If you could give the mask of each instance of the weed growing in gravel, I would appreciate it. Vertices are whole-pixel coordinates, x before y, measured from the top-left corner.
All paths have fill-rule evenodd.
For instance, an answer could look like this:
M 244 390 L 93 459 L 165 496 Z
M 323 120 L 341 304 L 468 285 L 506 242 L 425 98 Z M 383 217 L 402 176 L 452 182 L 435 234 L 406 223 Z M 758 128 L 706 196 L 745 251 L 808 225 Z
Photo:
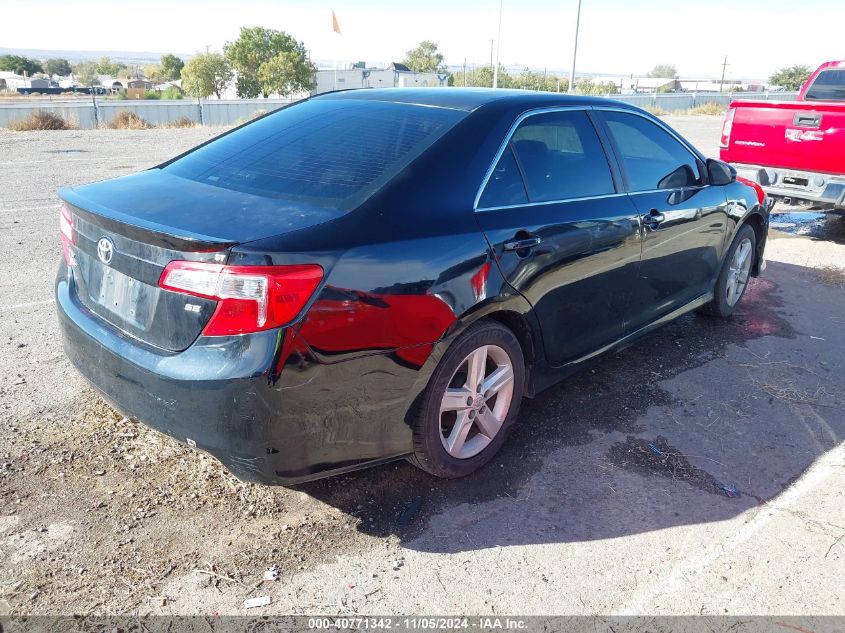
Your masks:
M 106 124 L 106 127 L 113 129 L 130 129 L 134 130 L 145 129 L 149 129 L 153 127 L 150 123 L 132 111 L 124 110 L 116 113 L 113 119 Z
M 164 125 L 164 127 L 169 128 L 192 128 L 198 124 L 187 116 L 182 116 Z
M 39 110 L 31 113 L 24 119 L 19 119 L 9 122 L 8 126 L 9 130 L 18 131 L 45 130 L 64 130 L 73 129 L 71 125 L 61 116 L 55 113 L 48 111 Z
M 726 108 L 724 105 L 710 102 L 702 104 L 687 110 L 685 114 L 694 115 L 711 115 L 720 116 L 724 115 Z

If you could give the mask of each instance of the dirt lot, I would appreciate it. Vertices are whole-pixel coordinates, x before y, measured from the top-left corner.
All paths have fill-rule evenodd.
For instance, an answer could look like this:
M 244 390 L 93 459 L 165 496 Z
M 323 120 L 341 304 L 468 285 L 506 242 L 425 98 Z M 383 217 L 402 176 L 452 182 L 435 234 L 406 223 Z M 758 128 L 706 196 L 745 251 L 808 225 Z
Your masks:
M 56 188 L 127 173 L 152 165 L 220 132 L 202 128 L 177 130 L 0 133 L 0 436 L 0 613 L 244 613 L 243 598 L 269 595 L 273 604 L 249 613 L 702 614 L 843 614 L 842 570 L 845 557 L 845 357 L 845 216 L 783 215 L 771 236 L 766 274 L 751 286 L 738 314 L 727 322 L 689 315 L 526 404 L 518 425 L 498 460 L 474 476 L 454 483 L 434 480 L 402 463 L 288 489 L 240 484 L 212 459 L 121 417 L 99 400 L 63 357 L 52 302 L 52 282 L 58 260 Z M 721 120 L 713 117 L 666 117 L 709 155 L 715 154 Z M 264 571 L 275 565 L 280 579 L 261 582 Z

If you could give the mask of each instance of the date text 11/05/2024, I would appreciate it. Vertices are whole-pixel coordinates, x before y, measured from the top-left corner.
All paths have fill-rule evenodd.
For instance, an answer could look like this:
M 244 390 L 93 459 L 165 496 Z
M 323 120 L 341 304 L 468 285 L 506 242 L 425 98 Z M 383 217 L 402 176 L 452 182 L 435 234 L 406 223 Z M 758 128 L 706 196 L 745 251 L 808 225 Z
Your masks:
M 527 630 L 527 622 L 521 618 L 481 616 L 483 617 L 377 617 L 330 618 L 326 617 L 308 619 L 308 629 L 313 630 L 394 630 L 403 631 L 426 630 L 436 631 L 449 630 L 479 630 L 483 631 L 506 630 Z

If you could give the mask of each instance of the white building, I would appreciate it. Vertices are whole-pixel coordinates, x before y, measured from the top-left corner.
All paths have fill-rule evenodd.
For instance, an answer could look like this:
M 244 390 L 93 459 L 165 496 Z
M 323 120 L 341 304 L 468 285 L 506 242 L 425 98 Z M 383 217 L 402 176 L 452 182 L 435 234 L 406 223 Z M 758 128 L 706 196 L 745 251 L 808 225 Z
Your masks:
M 28 79 L 13 72 L 7 71 L 0 71 L 0 90 L 16 91 L 19 88 L 24 88 L 29 87 Z
M 311 94 L 315 95 L 335 90 L 363 88 L 422 87 L 437 87 L 446 86 L 448 82 L 448 75 L 430 72 L 424 73 L 416 73 L 403 64 L 393 63 L 386 68 L 368 68 L 360 67 L 341 69 L 322 69 L 317 71 L 316 78 L 316 86 Z
M 126 86 L 126 82 L 107 75 L 98 75 L 99 82 L 102 87 L 114 93 L 122 91 Z

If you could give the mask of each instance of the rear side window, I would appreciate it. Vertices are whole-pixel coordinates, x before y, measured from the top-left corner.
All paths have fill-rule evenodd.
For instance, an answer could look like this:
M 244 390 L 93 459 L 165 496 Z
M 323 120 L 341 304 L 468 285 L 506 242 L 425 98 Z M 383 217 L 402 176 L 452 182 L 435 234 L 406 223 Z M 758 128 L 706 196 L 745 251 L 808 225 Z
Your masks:
M 441 108 L 360 100 L 311 100 L 289 107 L 241 128 L 190 153 L 163 168 L 172 174 L 207 184 L 266 197 L 300 200 L 348 211 L 359 204 L 441 137 L 464 116 L 464 112 Z
M 805 99 L 810 100 L 845 100 L 845 69 L 832 69 L 820 72 L 807 91 L 805 95 Z
M 533 202 L 553 201 L 610 194 L 615 191 L 607 159 L 596 132 L 586 113 L 581 111 L 537 114 L 526 119 L 513 134 L 511 145 L 524 175 L 529 199 Z
M 640 116 L 606 110 L 602 115 L 606 122 L 609 133 L 617 149 L 631 191 L 644 191 L 675 188 L 702 184 L 697 158 L 670 134 L 655 124 Z
M 528 202 L 524 184 L 510 146 L 507 146 L 490 177 L 478 204 L 479 208 L 488 208 L 523 204 Z

